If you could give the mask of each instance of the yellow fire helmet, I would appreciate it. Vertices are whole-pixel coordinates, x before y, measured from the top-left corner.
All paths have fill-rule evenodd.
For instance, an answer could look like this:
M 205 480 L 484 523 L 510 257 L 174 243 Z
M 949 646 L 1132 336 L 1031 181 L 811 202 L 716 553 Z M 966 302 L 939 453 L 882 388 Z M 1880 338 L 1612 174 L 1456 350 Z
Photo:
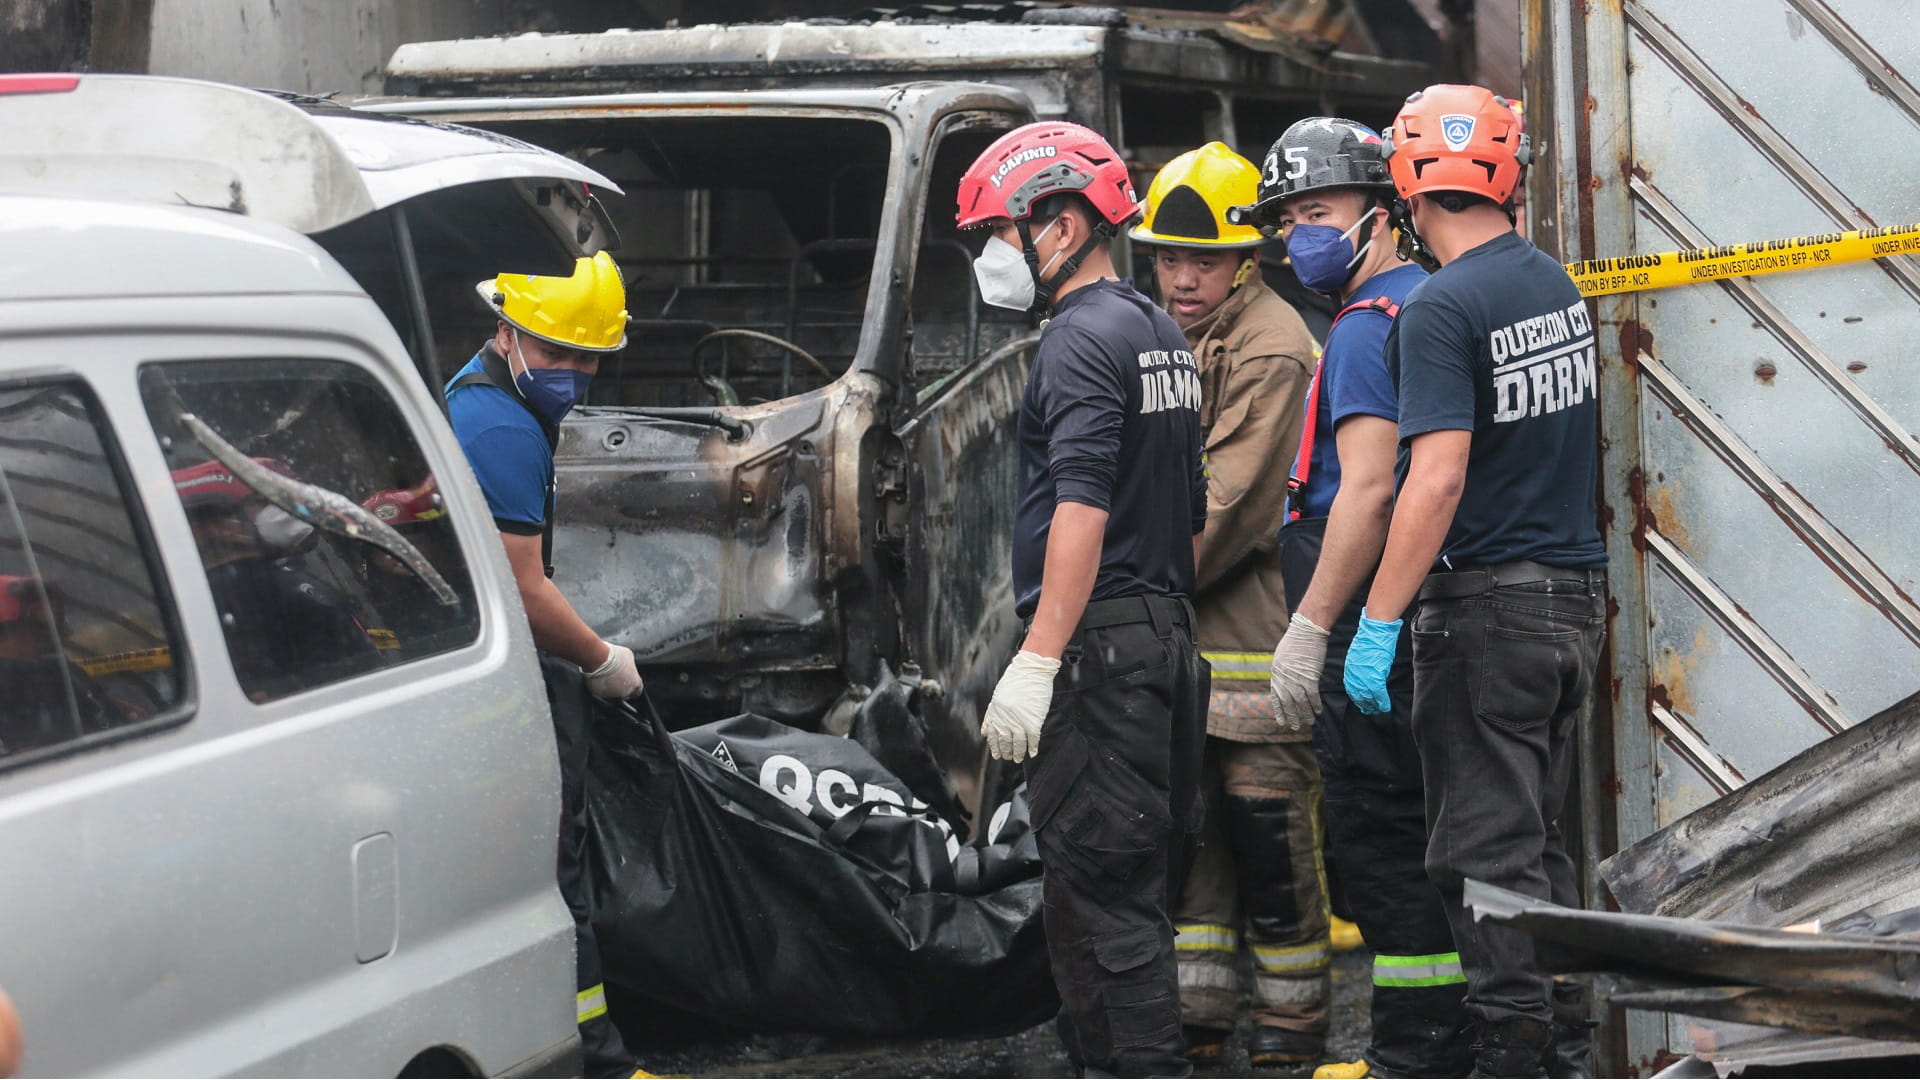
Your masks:
M 571 277 L 503 273 L 477 284 L 476 289 L 485 303 L 502 319 L 523 332 L 552 343 L 589 352 L 612 352 L 625 346 L 628 317 L 622 277 L 611 255 L 604 251 L 578 259 Z
M 1260 172 L 1252 163 L 1217 140 L 1172 159 L 1154 178 L 1147 192 L 1143 222 L 1129 232 L 1131 239 L 1142 244 L 1192 248 L 1248 248 L 1262 245 L 1266 239 L 1251 225 L 1232 225 L 1225 219 L 1228 207 L 1252 204 L 1258 193 Z

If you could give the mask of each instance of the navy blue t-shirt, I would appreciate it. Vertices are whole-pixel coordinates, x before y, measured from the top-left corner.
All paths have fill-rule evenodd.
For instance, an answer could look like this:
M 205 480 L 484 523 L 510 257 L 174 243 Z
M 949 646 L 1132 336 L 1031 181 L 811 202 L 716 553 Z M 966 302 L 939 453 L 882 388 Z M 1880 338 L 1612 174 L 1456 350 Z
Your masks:
M 1074 290 L 1060 301 L 1040 341 L 1018 415 L 1020 482 L 1012 555 L 1017 614 L 1025 618 L 1035 610 L 1041 588 L 1048 532 L 1057 502 L 1076 502 L 1110 512 L 1091 600 L 1146 594 L 1191 595 L 1194 582 L 1192 539 L 1206 524 L 1206 494 L 1199 415 L 1200 389 L 1196 365 L 1183 334 L 1168 315 L 1126 282 L 1100 281 Z
M 1386 365 L 1385 345 L 1393 320 L 1384 311 L 1362 307 L 1340 318 L 1328 335 L 1317 375 L 1321 382 L 1308 480 L 1303 494 L 1302 519 L 1327 518 L 1339 487 L 1341 473 L 1335 438 L 1339 423 L 1355 415 L 1375 416 L 1391 422 L 1399 418 L 1393 382 Z M 1405 265 L 1380 273 L 1364 282 L 1351 299 L 1356 303 L 1383 297 L 1396 305 L 1403 305 L 1410 291 L 1428 276 L 1419 266 Z M 1300 475 L 1296 464 L 1293 476 Z
M 1595 341 L 1587 306 L 1561 265 L 1510 231 L 1455 258 L 1412 291 L 1388 339 L 1388 361 L 1399 391 L 1401 443 L 1428 432 L 1457 429 L 1473 432 L 1464 490 L 1441 554 L 1441 565 L 1454 568 L 1529 560 L 1564 568 L 1603 568 L 1607 560 L 1598 527 L 1596 502 L 1598 426 Z
M 447 393 L 449 420 L 476 476 L 496 524 L 503 532 L 537 536 L 543 531 L 549 495 L 554 479 L 553 451 L 538 420 L 507 391 L 484 385 L 471 385 Z M 450 380 L 449 384 L 470 373 L 481 372 L 492 348 L 489 343 Z

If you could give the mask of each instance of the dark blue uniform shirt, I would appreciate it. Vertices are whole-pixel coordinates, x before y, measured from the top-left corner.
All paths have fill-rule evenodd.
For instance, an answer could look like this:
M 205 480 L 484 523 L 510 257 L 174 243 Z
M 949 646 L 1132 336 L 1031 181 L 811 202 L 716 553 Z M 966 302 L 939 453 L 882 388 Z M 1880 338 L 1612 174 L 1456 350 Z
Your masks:
M 1571 569 L 1606 566 L 1596 507 L 1598 424 L 1595 341 L 1587 306 L 1562 266 L 1511 231 L 1458 256 L 1412 291 L 1388 339 L 1388 361 L 1398 388 L 1401 442 L 1435 430 L 1464 430 L 1473 433 L 1463 495 L 1441 552 L 1441 566 L 1453 568 L 1528 560 Z
M 1198 371 L 1183 334 L 1169 316 L 1127 282 L 1099 281 L 1064 296 L 1043 333 L 1018 415 L 1020 482 L 1012 555 L 1017 614 L 1028 618 L 1037 607 L 1053 510 L 1060 501 L 1080 503 L 1110 512 L 1091 600 L 1143 594 L 1191 595 L 1195 581 L 1191 538 L 1204 527 L 1206 515 Z
M 1339 422 L 1356 415 L 1369 415 L 1396 422 L 1399 416 L 1393 383 L 1386 366 L 1385 345 L 1393 320 L 1384 312 L 1364 307 L 1346 314 L 1328 333 L 1319 370 L 1320 387 L 1314 440 L 1301 514 L 1302 519 L 1327 518 L 1339 487 L 1341 471 L 1335 441 Z M 1355 303 L 1383 297 L 1397 305 L 1403 304 L 1410 291 L 1427 277 L 1425 271 L 1409 264 L 1380 273 L 1364 282 L 1350 300 Z

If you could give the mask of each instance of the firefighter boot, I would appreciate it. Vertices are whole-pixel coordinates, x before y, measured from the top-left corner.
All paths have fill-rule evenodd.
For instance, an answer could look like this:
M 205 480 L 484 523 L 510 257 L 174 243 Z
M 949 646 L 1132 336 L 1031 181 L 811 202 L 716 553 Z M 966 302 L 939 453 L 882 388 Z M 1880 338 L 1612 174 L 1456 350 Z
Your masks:
M 1552 1026 L 1552 1044 L 1545 1061 L 1547 1076 L 1561 1080 L 1587 1080 L 1595 1075 L 1592 1069 L 1591 1058 L 1593 1021 L 1567 1021 L 1557 1017 Z
M 1330 937 L 1332 948 L 1337 952 L 1346 952 L 1363 946 L 1365 942 L 1361 931 L 1355 923 L 1336 914 L 1330 920 Z
M 1475 1063 L 1470 1077 L 1523 1078 L 1545 1077 L 1544 1061 L 1552 1040 L 1552 1031 L 1546 1023 L 1529 1018 L 1499 1021 L 1480 1021 L 1479 1035 L 1474 1045 Z
M 1215 1064 L 1222 1060 L 1229 1032 L 1221 1029 L 1188 1024 L 1181 1026 L 1185 1048 L 1184 1054 L 1188 1060 L 1197 1064 Z
M 1594 1076 L 1591 1053 L 1593 1030 L 1597 1025 L 1588 1018 L 1587 993 L 1584 985 L 1570 980 L 1556 980 L 1552 989 L 1551 1002 L 1554 1013 L 1552 1028 L 1553 1043 L 1544 1061 L 1548 1077 L 1581 1080 Z
M 1325 1041 L 1323 1035 L 1294 1031 L 1263 1025 L 1256 1025 L 1249 1038 L 1248 1047 L 1249 1063 L 1254 1067 L 1293 1065 L 1320 1060 L 1324 1056 Z

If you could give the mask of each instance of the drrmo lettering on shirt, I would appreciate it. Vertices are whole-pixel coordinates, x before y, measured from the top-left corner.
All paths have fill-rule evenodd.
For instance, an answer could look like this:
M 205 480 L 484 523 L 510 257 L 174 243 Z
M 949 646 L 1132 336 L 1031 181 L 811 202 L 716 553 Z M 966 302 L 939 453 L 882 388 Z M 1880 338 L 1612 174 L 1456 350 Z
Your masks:
M 1201 390 L 1193 355 L 1187 350 L 1152 350 L 1139 353 L 1137 357 L 1142 389 L 1141 414 L 1145 415 L 1175 408 L 1186 408 L 1197 412 L 1200 408 Z
M 1596 386 L 1596 348 L 1584 299 L 1565 309 L 1525 319 L 1493 331 L 1488 338 L 1494 365 L 1494 423 L 1506 423 L 1550 413 L 1580 404 L 1594 394 Z

